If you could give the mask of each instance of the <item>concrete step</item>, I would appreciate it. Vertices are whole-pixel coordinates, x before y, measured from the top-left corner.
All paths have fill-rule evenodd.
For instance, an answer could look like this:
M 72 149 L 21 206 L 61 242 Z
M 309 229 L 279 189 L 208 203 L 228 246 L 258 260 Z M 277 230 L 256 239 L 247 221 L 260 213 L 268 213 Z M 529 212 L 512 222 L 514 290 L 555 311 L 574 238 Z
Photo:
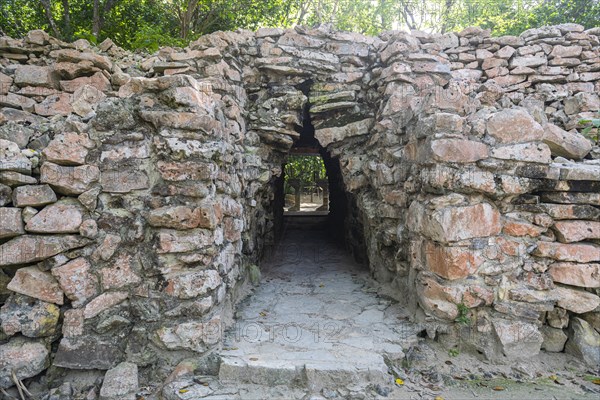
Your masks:
M 236 383 L 253 384 L 270 386 L 285 385 L 293 387 L 301 387 L 313 391 L 319 391 L 324 388 L 333 389 L 341 387 L 358 386 L 366 387 L 370 384 L 393 385 L 393 377 L 388 373 L 388 369 L 382 358 L 377 362 L 370 361 L 365 363 L 349 363 L 345 361 L 336 362 L 317 360 L 287 359 L 280 359 L 251 357 L 221 356 L 219 375 L 219 381 L 225 383 Z

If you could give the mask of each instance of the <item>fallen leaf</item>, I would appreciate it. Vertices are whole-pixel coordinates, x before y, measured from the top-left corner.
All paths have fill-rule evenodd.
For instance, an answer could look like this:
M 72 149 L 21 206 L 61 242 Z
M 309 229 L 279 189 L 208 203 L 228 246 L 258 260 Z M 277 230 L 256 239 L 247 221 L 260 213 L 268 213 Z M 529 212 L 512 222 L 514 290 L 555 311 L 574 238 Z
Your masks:
M 258 313 L 260 314 L 259 315 L 263 317 L 266 317 L 267 315 L 267 313 L 262 311 Z
M 186 393 L 190 391 L 187 389 L 181 389 L 180 388 L 179 393 Z
M 500 386 L 496 386 L 492 389 L 495 391 L 504 391 L 505 389 L 504 387 Z
M 600 385 L 600 378 L 595 378 L 597 379 L 593 379 L 591 382 L 597 385 Z
M 319 287 L 323 288 L 324 286 L 324 284 L 320 284 Z
M 443 397 L 439 396 L 437 396 L 433 399 L 436 400 L 444 400 Z
M 257 361 L 259 359 L 255 357 L 250 357 L 249 360 L 253 361 Z
M 404 382 L 401 378 L 397 378 L 395 381 L 396 384 L 399 385 L 403 385 L 404 383 Z

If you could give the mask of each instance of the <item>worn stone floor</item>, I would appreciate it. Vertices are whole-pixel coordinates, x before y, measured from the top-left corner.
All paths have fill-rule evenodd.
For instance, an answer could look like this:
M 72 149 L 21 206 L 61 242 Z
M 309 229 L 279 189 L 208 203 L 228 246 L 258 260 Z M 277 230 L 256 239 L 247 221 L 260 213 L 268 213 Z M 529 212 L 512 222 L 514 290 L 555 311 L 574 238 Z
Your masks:
M 335 245 L 325 231 L 292 229 L 286 232 L 283 240 L 263 267 L 263 280 L 259 288 L 239 309 L 237 323 L 226 337 L 219 376 L 222 381 L 275 385 L 295 383 L 304 385 L 313 391 L 334 386 L 378 384 L 385 385 L 393 383 L 385 360 L 401 360 L 404 356 L 403 350 L 416 340 L 416 328 L 407 322 L 402 310 L 389 301 L 377 297 L 367 284 L 368 272 L 364 266 L 358 265 L 344 249 Z

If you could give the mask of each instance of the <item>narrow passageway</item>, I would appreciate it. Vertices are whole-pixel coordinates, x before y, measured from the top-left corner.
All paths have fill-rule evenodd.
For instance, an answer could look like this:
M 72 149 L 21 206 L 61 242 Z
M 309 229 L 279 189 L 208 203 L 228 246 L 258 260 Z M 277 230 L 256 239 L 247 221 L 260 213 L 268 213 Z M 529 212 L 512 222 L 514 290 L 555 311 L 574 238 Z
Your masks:
M 284 234 L 276 249 L 261 267 L 263 275 L 261 285 L 239 308 L 236 326 L 227 334 L 221 364 L 220 379 L 242 382 L 273 385 L 294 383 L 314 389 L 374 383 L 388 384 L 392 382 L 384 358 L 399 359 L 404 355 L 402 351 L 415 337 L 416 331 L 406 322 L 400 308 L 377 296 L 374 290 L 367 284 L 369 275 L 366 267 L 356 263 L 348 253 L 335 242 L 323 227 L 323 217 L 287 217 L 284 226 Z

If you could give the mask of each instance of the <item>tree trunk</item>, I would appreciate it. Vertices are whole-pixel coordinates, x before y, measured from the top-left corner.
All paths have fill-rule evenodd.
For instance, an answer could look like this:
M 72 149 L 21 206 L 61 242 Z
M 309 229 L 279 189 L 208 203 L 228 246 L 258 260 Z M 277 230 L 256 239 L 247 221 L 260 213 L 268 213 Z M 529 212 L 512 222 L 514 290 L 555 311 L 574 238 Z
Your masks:
M 92 33 L 96 39 L 98 38 L 100 30 L 100 0 L 94 0 L 93 5 L 93 12 L 92 29 Z
M 72 39 L 71 23 L 70 18 L 70 9 L 69 0 L 62 0 L 63 10 L 63 30 L 65 38 L 70 39 Z
M 50 0 L 40 0 L 41 3 L 44 9 L 46 17 L 50 26 L 55 37 L 60 38 L 61 36 L 59 31 L 54 20 L 52 13 Z

